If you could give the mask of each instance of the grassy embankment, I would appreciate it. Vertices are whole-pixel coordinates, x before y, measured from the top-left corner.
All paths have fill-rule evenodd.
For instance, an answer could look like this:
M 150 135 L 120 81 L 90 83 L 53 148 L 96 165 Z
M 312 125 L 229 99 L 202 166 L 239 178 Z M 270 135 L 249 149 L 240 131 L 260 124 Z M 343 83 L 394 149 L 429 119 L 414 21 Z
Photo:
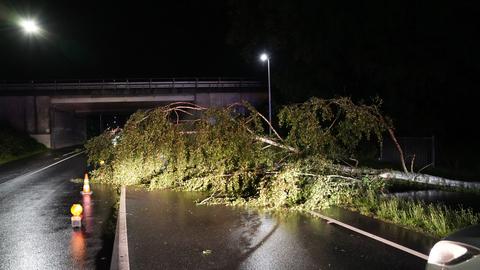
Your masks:
M 2 164 L 15 160 L 30 156 L 47 150 L 47 148 L 30 137 L 27 134 L 16 131 L 12 128 L 6 125 L 1 124 L 0 127 L 0 164 Z

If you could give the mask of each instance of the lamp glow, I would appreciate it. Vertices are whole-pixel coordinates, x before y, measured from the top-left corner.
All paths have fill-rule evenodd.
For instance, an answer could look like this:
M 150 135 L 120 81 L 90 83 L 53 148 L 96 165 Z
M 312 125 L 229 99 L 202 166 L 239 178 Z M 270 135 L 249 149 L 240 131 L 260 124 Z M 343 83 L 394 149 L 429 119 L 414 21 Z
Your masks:
M 31 19 L 24 19 L 20 21 L 19 24 L 22 28 L 26 34 L 35 34 L 39 32 L 40 30 L 40 28 L 35 20 Z
M 83 206 L 82 208 L 81 204 L 73 204 L 70 209 L 71 213 L 74 217 L 80 217 L 80 216 L 83 212 Z
M 260 56 L 260 60 L 264 62 L 265 61 L 269 59 L 268 55 L 266 53 L 262 53 Z

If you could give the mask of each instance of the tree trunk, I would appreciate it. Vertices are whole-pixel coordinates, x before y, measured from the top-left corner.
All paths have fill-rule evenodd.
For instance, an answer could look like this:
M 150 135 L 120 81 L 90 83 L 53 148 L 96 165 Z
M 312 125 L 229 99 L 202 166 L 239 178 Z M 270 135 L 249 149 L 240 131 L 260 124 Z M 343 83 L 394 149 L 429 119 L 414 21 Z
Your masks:
M 357 177 L 365 175 L 376 176 L 385 179 L 401 180 L 406 181 L 428 184 L 438 186 L 442 186 L 459 188 L 472 189 L 480 189 L 480 182 L 469 182 L 458 180 L 451 179 L 425 174 L 405 172 L 398 171 L 392 170 L 380 170 L 368 168 L 356 168 L 339 165 L 337 164 L 336 169 L 343 173 L 357 176 Z
M 444 186 L 460 188 L 473 189 L 480 189 L 480 182 L 469 182 L 457 180 L 450 179 L 426 174 L 414 173 L 405 173 L 398 171 L 391 171 L 385 172 L 379 174 L 378 176 L 385 179 L 393 179 L 410 181 L 440 186 Z

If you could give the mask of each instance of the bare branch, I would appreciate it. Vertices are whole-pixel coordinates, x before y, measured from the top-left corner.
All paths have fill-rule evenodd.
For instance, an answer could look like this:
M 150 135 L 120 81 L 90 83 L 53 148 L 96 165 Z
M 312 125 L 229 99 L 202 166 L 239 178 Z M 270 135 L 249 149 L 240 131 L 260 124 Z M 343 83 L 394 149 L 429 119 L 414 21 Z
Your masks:
M 272 125 L 265 116 L 264 116 L 259 112 L 255 110 L 254 112 L 263 119 L 272 130 L 277 137 L 280 141 L 283 141 L 283 139 L 273 127 Z M 227 108 L 236 107 L 234 106 L 243 107 L 247 107 L 242 103 L 237 103 L 239 102 L 235 103 L 234 103 L 228 106 Z M 252 120 L 250 120 L 246 122 L 250 122 Z
M 351 160 L 355 162 L 355 167 L 358 167 L 359 162 L 360 161 L 354 158 L 348 158 Z
M 414 164 L 416 155 L 414 154 L 413 154 L 410 166 L 411 172 L 412 173 L 414 173 Z
M 294 148 L 293 147 L 278 143 L 270 139 L 264 137 L 256 136 L 255 135 L 255 140 L 263 142 L 280 148 L 288 150 L 295 153 L 300 153 L 300 151 L 298 149 Z
M 326 131 L 332 130 L 331 129 L 339 118 L 341 114 L 340 111 L 338 111 L 336 117 L 332 122 L 331 124 Z
M 196 134 L 199 132 L 195 131 L 181 131 L 178 133 L 183 135 L 184 134 L 188 135 L 192 134 Z
M 256 113 L 265 121 L 277 137 L 280 141 L 284 141 L 283 140 L 276 130 L 273 127 L 271 123 L 267 120 L 265 116 L 264 116 L 260 113 L 257 111 Z
M 178 110 L 174 110 L 174 112 L 176 116 L 176 124 L 180 123 L 179 122 L 179 115 L 177 111 Z
M 433 165 L 433 163 L 431 163 L 421 168 L 418 172 L 419 173 L 420 173 L 425 169 Z
M 397 140 L 393 130 L 392 128 L 388 127 L 387 129 L 389 134 L 395 145 L 399 153 L 400 157 L 401 164 L 403 169 L 405 173 L 408 173 L 408 171 L 406 167 L 404 155 L 403 151 L 400 145 Z

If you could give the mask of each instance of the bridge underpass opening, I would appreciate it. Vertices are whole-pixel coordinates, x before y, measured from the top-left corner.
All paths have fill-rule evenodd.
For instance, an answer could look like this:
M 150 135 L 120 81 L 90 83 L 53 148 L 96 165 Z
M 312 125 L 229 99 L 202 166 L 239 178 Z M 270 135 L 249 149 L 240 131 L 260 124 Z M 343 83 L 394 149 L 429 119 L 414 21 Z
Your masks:
M 51 147 L 54 149 L 83 144 L 86 139 L 86 119 L 84 116 L 77 114 L 73 111 L 69 110 L 64 110 L 57 108 L 52 108 L 50 115 L 51 127 Z
M 133 112 L 99 112 L 88 114 L 86 117 L 86 138 L 89 139 L 93 137 L 97 136 L 107 130 L 118 128 L 123 128 L 123 127 L 130 116 Z
M 58 121 L 52 122 L 52 135 L 52 147 L 57 148 L 66 146 L 65 140 L 71 144 L 83 144 L 89 139 L 102 133 L 106 130 L 113 129 L 118 127 L 122 128 L 130 116 L 132 114 L 138 110 L 155 108 L 156 107 L 166 105 L 171 102 L 109 102 L 102 103 L 98 102 L 90 103 L 80 103 L 70 102 L 58 103 L 54 103 L 54 110 L 64 118 L 67 111 L 73 115 L 70 118 L 71 122 L 69 126 L 62 121 Z

